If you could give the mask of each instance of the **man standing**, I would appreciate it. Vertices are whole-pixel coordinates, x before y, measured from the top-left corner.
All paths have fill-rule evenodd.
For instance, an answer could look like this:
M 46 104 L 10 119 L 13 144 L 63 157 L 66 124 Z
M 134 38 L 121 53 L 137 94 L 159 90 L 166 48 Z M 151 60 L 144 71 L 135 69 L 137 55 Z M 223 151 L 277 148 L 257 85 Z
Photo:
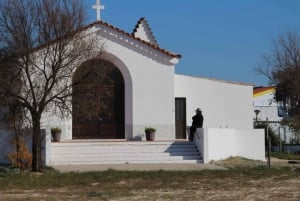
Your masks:
M 201 109 L 199 108 L 196 109 L 196 113 L 192 118 L 192 127 L 191 125 L 190 130 L 189 141 L 193 141 L 194 135 L 195 131 L 196 133 L 197 128 L 202 128 L 203 126 L 203 120 L 204 120 Z

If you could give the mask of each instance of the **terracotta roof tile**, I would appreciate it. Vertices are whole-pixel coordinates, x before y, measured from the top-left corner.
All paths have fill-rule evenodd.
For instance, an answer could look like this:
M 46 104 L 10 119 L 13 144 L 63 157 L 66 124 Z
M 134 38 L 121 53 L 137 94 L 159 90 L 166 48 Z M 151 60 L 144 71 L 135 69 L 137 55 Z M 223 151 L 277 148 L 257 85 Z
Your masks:
M 103 25 L 112 29 L 118 32 L 134 39 L 142 43 L 159 51 L 171 57 L 177 58 L 181 58 L 182 56 L 179 54 L 174 53 L 159 47 L 158 45 L 152 44 L 139 38 L 133 36 L 135 35 L 131 34 L 130 34 L 126 32 L 123 30 L 119 29 L 119 28 L 107 23 L 108 22 L 101 21 L 97 21 L 95 22 L 90 24 L 79 29 L 77 32 L 83 31 L 88 29 L 96 25 Z

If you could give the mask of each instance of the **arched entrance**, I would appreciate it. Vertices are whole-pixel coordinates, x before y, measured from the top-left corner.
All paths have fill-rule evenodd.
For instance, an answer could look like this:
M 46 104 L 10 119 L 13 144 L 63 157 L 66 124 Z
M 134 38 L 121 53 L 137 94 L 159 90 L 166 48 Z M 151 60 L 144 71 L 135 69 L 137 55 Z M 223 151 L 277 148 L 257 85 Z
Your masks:
M 122 139 L 125 137 L 124 114 L 124 79 L 119 69 L 115 65 L 108 61 L 101 59 L 92 59 L 82 64 L 76 71 L 73 77 L 73 85 L 74 83 L 72 101 L 72 125 L 73 139 Z

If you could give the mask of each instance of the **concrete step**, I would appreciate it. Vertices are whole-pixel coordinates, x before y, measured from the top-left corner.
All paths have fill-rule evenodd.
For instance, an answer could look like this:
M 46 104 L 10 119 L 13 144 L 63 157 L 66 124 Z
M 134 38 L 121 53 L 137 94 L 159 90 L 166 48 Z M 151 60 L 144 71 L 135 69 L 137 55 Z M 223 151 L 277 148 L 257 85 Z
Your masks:
M 203 161 L 201 160 L 182 160 L 178 161 L 166 160 L 162 161 L 158 160 L 146 161 L 138 160 L 134 161 L 136 160 L 127 161 L 129 160 L 117 160 L 111 161 L 113 160 L 106 161 L 102 161 L 96 160 L 98 161 L 87 161 L 83 163 L 82 161 L 72 161 L 70 162 L 66 161 L 64 162 L 54 161 L 49 165 L 88 165 L 107 164 L 188 164 L 203 163 Z
M 153 156 L 154 157 L 133 156 L 118 156 L 116 159 L 115 157 L 113 161 L 168 161 L 195 160 L 201 160 L 200 156 L 175 156 L 171 157 L 167 156 L 161 156 L 157 157 Z M 76 161 L 81 161 L 84 163 L 90 161 L 109 161 L 113 160 L 109 157 L 77 157 L 71 158 L 67 157 L 69 158 L 56 158 L 55 161 L 65 162 Z
M 169 141 L 161 142 L 88 142 L 83 141 L 77 142 L 73 142 L 52 143 L 51 148 L 51 164 L 55 165 L 78 164 L 115 164 L 138 163 L 197 163 L 202 162 L 202 157 L 194 143 L 190 142 L 173 142 Z
M 176 156 L 199 156 L 199 153 L 195 151 L 196 152 L 184 152 L 166 153 L 161 153 L 153 152 L 155 153 L 147 152 L 143 152 L 135 153 L 131 152 L 131 153 L 126 152 L 120 153 L 77 153 L 59 154 L 52 154 L 56 157 L 54 158 L 65 158 L 65 156 L 72 157 L 89 157 L 87 158 L 96 157 L 102 157 L 115 156 L 122 157 L 126 156 L 131 157 L 154 157 L 165 156 L 163 157 Z
M 164 147 L 194 147 L 195 145 L 194 143 L 190 142 L 172 142 L 174 143 L 166 142 L 159 142 L 153 143 L 155 142 L 150 143 L 140 142 L 141 143 L 133 142 L 126 142 L 118 143 L 110 142 L 106 143 L 100 142 L 96 143 L 98 142 L 91 143 L 93 142 L 81 142 L 83 143 L 77 142 L 72 143 L 68 142 L 61 142 L 59 143 L 52 143 L 51 147 L 103 147 L 103 148 L 112 146 L 117 147 L 129 147 L 127 146 L 134 147 L 153 147 L 157 146 Z
M 123 152 L 130 153 L 149 153 L 147 152 L 154 153 L 167 153 L 186 152 L 190 152 L 197 151 L 197 149 L 195 148 L 181 148 L 183 149 L 173 148 L 169 149 L 161 148 L 156 147 L 155 149 L 143 148 L 145 149 L 136 149 L 129 147 L 124 149 L 116 148 L 107 148 L 105 149 L 101 148 L 97 149 L 85 148 L 79 148 L 75 147 L 77 148 L 66 148 L 68 149 L 62 148 L 52 148 L 52 153 L 55 154 L 65 154 L 70 153 L 68 154 L 77 153 L 87 153 L 85 154 L 92 153 L 112 153 L 110 154 Z

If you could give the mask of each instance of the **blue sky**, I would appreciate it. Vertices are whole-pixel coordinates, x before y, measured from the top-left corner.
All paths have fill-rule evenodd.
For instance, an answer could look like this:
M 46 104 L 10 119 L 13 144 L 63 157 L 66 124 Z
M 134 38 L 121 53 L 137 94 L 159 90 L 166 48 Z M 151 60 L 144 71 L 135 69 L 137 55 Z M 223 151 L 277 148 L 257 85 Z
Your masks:
M 149 24 L 160 46 L 161 47 L 184 56 L 176 67 L 176 73 L 190 75 L 213 78 L 224 80 L 251 83 L 259 86 L 268 84 L 267 78 L 257 75 L 254 70 L 257 65 L 261 60 L 262 54 L 271 52 L 272 43 L 279 35 L 288 31 L 297 31 L 300 35 L 300 0 L 183 0 L 101 0 L 101 4 L 105 4 L 105 10 L 100 12 L 102 20 L 131 33 L 136 23 L 140 17 L 145 17 Z M 96 0 L 84 0 L 86 8 L 88 12 L 88 23 L 96 21 L 96 12 L 91 7 L 95 4 Z

